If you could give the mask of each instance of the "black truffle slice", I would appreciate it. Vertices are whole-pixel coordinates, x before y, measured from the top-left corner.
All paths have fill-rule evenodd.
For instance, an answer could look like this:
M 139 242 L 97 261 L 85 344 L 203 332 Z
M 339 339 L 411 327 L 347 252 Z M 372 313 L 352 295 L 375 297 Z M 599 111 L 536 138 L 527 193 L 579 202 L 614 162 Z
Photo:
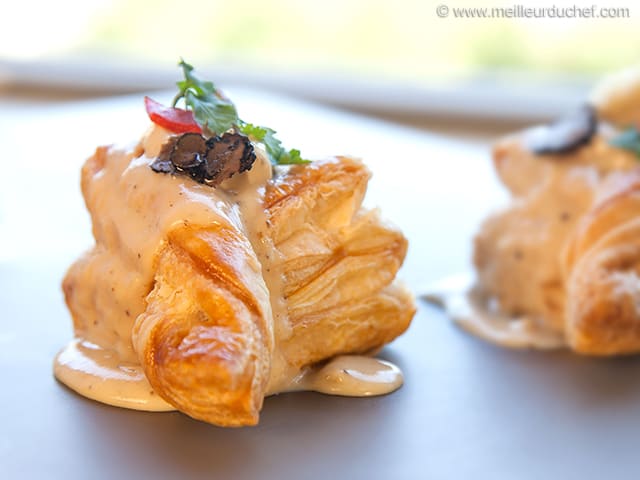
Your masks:
M 597 122 L 597 118 L 595 110 L 590 105 L 584 105 L 573 113 L 554 122 L 546 126 L 532 130 L 527 136 L 525 141 L 528 148 L 533 152 L 537 154 L 560 154 L 570 152 L 588 143 L 596 132 Z
M 226 133 L 220 137 L 212 137 L 206 142 L 209 148 L 204 166 L 204 179 L 207 184 L 215 186 L 224 180 L 238 173 L 251 169 L 256 158 L 253 146 L 247 137 L 236 133 Z
M 187 133 L 180 136 L 171 137 L 163 146 L 157 159 L 150 165 L 154 172 L 187 175 L 199 183 L 205 183 L 214 187 L 218 185 L 224 180 L 234 175 L 251 169 L 256 158 L 253 146 L 248 137 L 237 133 L 227 133 L 207 140 L 199 134 L 193 133 Z
M 164 143 L 158 156 L 150 166 L 152 170 L 158 173 L 169 173 L 173 174 L 176 170 L 171 160 L 171 154 L 178 139 L 178 137 L 170 137 L 168 141 Z
M 207 152 L 207 147 L 206 140 L 200 134 L 194 133 L 186 133 L 178 138 L 173 149 L 170 156 L 171 161 L 178 170 L 189 170 L 197 168 L 204 162 L 204 158 Z

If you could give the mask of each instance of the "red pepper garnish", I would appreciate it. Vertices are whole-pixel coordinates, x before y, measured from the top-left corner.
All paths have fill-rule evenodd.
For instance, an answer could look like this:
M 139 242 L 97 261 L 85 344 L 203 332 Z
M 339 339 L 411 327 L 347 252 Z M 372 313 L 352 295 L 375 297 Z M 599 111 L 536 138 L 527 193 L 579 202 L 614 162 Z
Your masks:
M 166 107 L 150 98 L 145 95 L 144 100 L 146 110 L 151 121 L 160 126 L 165 128 L 170 131 L 176 133 L 202 133 L 202 130 L 195 120 L 192 111 L 173 107 Z

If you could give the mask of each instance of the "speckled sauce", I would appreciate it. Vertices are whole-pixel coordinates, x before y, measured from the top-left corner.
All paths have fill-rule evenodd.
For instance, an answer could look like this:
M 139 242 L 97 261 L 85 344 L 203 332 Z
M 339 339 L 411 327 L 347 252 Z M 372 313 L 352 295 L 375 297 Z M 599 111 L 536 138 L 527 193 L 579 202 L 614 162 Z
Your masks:
M 171 411 L 176 409 L 154 392 L 148 382 L 140 365 L 124 363 L 113 351 L 103 349 L 96 345 L 76 339 L 68 344 L 57 356 L 54 368 L 55 377 L 81 395 L 100 402 L 124 408 L 149 411 Z M 400 388 L 403 383 L 403 375 L 400 369 L 390 362 L 362 355 L 342 355 L 334 358 L 325 363 L 299 370 L 293 368 L 286 373 L 280 373 L 281 383 L 267 394 L 300 391 L 312 391 L 332 395 L 359 397 L 377 396 L 390 393 Z
M 513 348 L 557 349 L 566 348 L 566 341 L 563 335 L 545 326 L 541 320 L 535 318 L 523 316 L 509 316 L 499 311 L 490 297 L 483 293 L 475 282 L 473 275 L 469 274 L 462 274 L 443 279 L 422 288 L 420 292 L 420 297 L 442 309 L 451 320 L 468 332 L 488 341 L 504 347 Z
M 146 298 L 153 286 L 156 256 L 168 233 L 176 224 L 188 221 L 198 226 L 219 222 L 230 223 L 255 240 L 254 248 L 263 244 L 257 238 L 267 221 L 254 206 L 261 202 L 261 188 L 271 177 L 271 166 L 262 151 L 258 153 L 253 169 L 226 182 L 223 188 L 214 188 L 196 183 L 189 178 L 155 173 L 149 167 L 170 135 L 165 129 L 154 126 L 146 134 L 138 145 L 132 148 L 109 147 L 105 165 L 98 163 L 90 173 L 92 182 L 85 191 L 88 204 L 92 205 L 93 230 L 97 245 L 69 269 L 74 281 L 71 293 L 74 297 L 74 329 L 77 337 L 56 357 L 53 371 L 60 381 L 81 394 L 108 404 L 154 411 L 157 404 L 166 410 L 170 407 L 153 393 L 142 371 L 139 359 L 132 342 L 132 331 L 135 320 L 146 307 Z M 260 272 L 261 265 L 257 263 L 251 267 Z M 265 311 L 270 323 L 272 311 Z
M 57 379 L 81 395 L 91 399 L 119 407 L 150 411 L 169 411 L 175 409 L 155 393 L 146 378 L 140 364 L 131 364 L 123 362 L 115 352 L 104 349 L 94 344 L 76 339 L 69 343 L 59 354 L 54 365 L 54 373 Z

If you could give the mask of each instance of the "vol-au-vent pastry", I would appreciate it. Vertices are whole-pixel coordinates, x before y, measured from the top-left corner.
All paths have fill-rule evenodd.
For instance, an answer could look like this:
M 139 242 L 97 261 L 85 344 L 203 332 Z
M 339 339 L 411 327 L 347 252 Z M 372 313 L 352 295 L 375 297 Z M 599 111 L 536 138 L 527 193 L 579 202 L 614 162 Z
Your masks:
M 363 396 L 389 393 L 402 385 L 402 374 L 396 366 L 371 356 L 407 329 L 416 310 L 410 292 L 394 279 L 406 255 L 407 241 L 400 231 L 380 218 L 378 211 L 361 207 L 370 173 L 360 160 L 349 157 L 336 157 L 308 163 L 297 150 L 285 150 L 270 129 L 240 121 L 233 104 L 209 82 L 199 81 L 188 64 L 181 62 L 185 78 L 179 85 L 186 108 L 165 107 L 147 98 L 146 109 L 154 124 L 138 143 L 130 148 L 100 147 L 82 168 L 82 191 L 92 220 L 95 245 L 71 266 L 62 285 L 73 320 L 75 339 L 55 358 L 55 377 L 80 394 L 108 404 L 144 410 L 179 410 L 195 418 L 221 426 L 256 425 L 266 395 L 292 390 L 310 390 L 343 395 Z
M 626 72 L 600 86 L 586 105 L 550 125 L 532 128 L 500 140 L 494 147 L 493 158 L 496 173 L 511 195 L 510 205 L 485 220 L 475 238 L 473 259 L 477 275 L 474 285 L 464 299 L 452 293 L 442 299 L 451 314 L 463 327 L 487 339 L 506 346 L 548 348 L 567 347 L 581 354 L 612 355 L 640 352 L 640 166 L 638 162 L 640 151 L 640 75 Z

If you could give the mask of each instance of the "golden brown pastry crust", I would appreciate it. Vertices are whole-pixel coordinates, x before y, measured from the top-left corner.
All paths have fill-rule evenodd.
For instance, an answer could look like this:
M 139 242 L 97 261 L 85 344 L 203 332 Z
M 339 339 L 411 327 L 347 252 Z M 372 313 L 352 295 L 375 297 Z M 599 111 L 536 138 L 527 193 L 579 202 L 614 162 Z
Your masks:
M 406 255 L 408 241 L 399 231 L 381 220 L 377 211 L 360 210 L 370 173 L 362 163 L 350 158 L 338 158 L 302 167 L 295 167 L 268 186 L 265 199 L 272 237 L 276 247 L 283 255 L 284 293 L 292 330 L 292 336 L 281 343 L 281 348 L 290 364 L 300 367 L 326 359 L 338 354 L 367 352 L 387 344 L 406 330 L 415 312 L 413 299 L 406 289 L 392 283 Z
M 609 133 L 600 131 L 590 143 L 569 154 L 557 155 L 535 155 L 526 148 L 526 133 L 510 137 L 500 142 L 493 151 L 497 173 L 513 195 L 512 205 L 485 221 L 475 240 L 474 258 L 481 288 L 494 298 L 505 312 L 515 315 L 530 315 L 542 320 L 547 328 L 563 333 L 570 348 L 580 353 L 595 355 L 609 355 L 640 352 L 640 283 L 635 281 L 640 251 L 636 244 L 640 235 L 640 174 L 634 154 L 609 145 Z
M 145 149 L 140 145 L 132 151 L 120 153 L 104 146 L 83 167 L 82 186 L 87 206 L 92 215 L 96 247 L 71 267 L 63 283 L 67 303 L 73 316 L 76 335 L 126 356 L 128 362 L 138 360 L 155 392 L 172 405 L 192 417 L 222 426 L 254 425 L 258 421 L 276 353 L 297 369 L 328 359 L 337 354 L 366 352 L 386 344 L 406 329 L 416 309 L 411 294 L 393 281 L 406 253 L 407 241 L 399 231 L 381 221 L 377 212 L 360 209 L 370 174 L 358 159 L 338 158 L 290 168 L 267 183 L 262 199 L 267 227 L 254 239 L 224 212 L 214 212 L 215 221 L 205 225 L 185 219 L 173 225 L 151 246 L 155 253 L 148 263 L 130 248 L 128 235 L 137 235 L 136 222 L 169 221 L 147 210 L 169 198 L 182 201 L 179 182 L 151 171 L 145 163 L 139 164 Z M 277 334 L 268 288 L 278 289 L 266 284 L 265 268 L 273 269 L 283 278 L 282 293 L 290 327 Z M 124 262 L 115 273 L 135 283 L 135 296 L 110 287 L 107 279 L 112 273 L 112 262 Z M 274 256 L 262 266 L 250 241 L 273 242 Z M 112 213 L 113 196 L 134 214 L 126 217 L 126 228 L 117 226 L 122 217 Z M 90 334 L 89 313 L 96 313 L 93 321 L 101 323 L 99 332 Z M 120 332 L 112 332 L 110 314 L 118 317 Z M 155 187 L 172 189 L 170 195 L 155 197 Z M 132 177 L 146 184 L 144 192 L 130 184 Z M 194 194 L 199 195 L 210 187 L 198 187 Z M 97 312 L 101 305 L 109 305 L 109 311 Z M 218 208 L 204 202 L 197 207 Z M 149 270 L 150 280 L 139 272 Z M 135 300 L 133 308 L 124 303 Z M 141 236 L 135 242 L 146 242 Z
M 566 248 L 563 259 L 565 272 L 569 272 L 579 257 L 583 255 L 591 246 L 615 227 L 635 218 L 640 210 L 640 170 L 633 170 L 621 175 L 615 175 L 608 178 L 598 189 L 601 193 L 593 206 L 584 216 L 576 227 Z
M 549 329 L 560 332 L 564 329 L 564 311 L 565 285 L 561 265 L 561 256 L 567 237 L 574 229 L 579 219 L 591 206 L 595 197 L 595 190 L 604 172 L 617 167 L 619 162 L 612 162 L 612 147 L 608 147 L 603 138 L 597 138 L 590 144 L 569 155 L 536 155 L 527 149 L 525 133 L 518 136 L 512 136 L 499 142 L 494 149 L 494 163 L 498 174 L 512 194 L 512 201 L 508 207 L 495 213 L 485 220 L 475 238 L 474 259 L 481 288 L 495 299 L 503 312 L 515 316 L 529 316 L 542 318 Z M 630 166 L 634 160 L 624 157 Z
M 192 226 L 187 224 L 170 231 L 166 245 L 159 255 L 154 288 L 147 298 L 147 308 L 136 320 L 133 331 L 133 340 L 147 378 L 156 392 L 177 408 L 195 418 L 223 426 L 253 425 L 257 423 L 269 376 L 273 345 L 273 332 L 268 320 L 268 299 L 261 288 L 254 287 L 263 283 L 261 276 L 247 265 L 255 255 L 247 238 L 231 225 Z
M 623 70 L 613 74 L 604 79 L 594 90 L 590 96 L 590 103 L 596 107 L 599 118 L 619 126 L 625 127 L 629 125 L 637 124 L 640 119 L 640 66 L 635 66 Z
M 582 220 L 569 240 L 565 264 L 567 275 L 567 298 L 566 333 L 569 344 L 577 352 L 595 355 L 608 355 L 640 352 L 640 171 L 636 170 L 625 178 L 617 177 L 617 185 Z

